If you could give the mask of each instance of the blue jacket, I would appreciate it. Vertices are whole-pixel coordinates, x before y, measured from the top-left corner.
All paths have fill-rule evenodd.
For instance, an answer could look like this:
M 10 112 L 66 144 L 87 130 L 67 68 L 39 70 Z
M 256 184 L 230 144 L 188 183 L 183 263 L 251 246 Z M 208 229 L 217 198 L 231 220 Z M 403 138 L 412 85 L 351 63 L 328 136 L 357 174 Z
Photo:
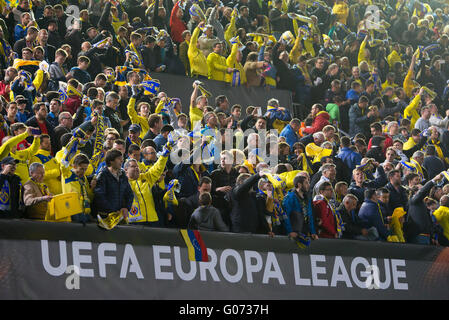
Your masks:
M 276 110 L 272 110 L 268 111 L 267 112 L 264 116 L 268 119 L 267 128 L 267 130 L 269 130 L 273 128 L 273 124 L 276 119 L 283 121 L 290 121 L 292 118 L 290 113 L 289 110 L 286 109 L 285 111 L 277 109 Z M 269 112 L 269 116 L 268 114 Z
M 357 103 L 359 99 L 360 95 L 353 89 L 351 89 L 347 91 L 346 95 L 346 99 L 349 99 L 351 104 Z
M 351 171 L 356 168 L 357 165 L 360 165 L 362 157 L 359 153 L 358 153 L 349 148 L 344 147 L 346 148 L 342 148 L 340 152 L 337 156 L 337 157 L 341 159 Z
M 296 195 L 294 190 L 290 190 L 283 201 L 283 206 L 286 213 L 289 219 L 293 211 L 303 214 L 305 219 L 306 215 L 308 217 L 309 225 L 305 227 L 309 230 L 311 234 L 317 234 L 314 226 L 314 222 L 312 204 L 312 200 L 307 198 L 307 211 L 305 214 L 297 196 Z M 297 231 L 302 232 L 302 230 L 292 230 Z M 290 223 L 291 226 L 291 220 Z
M 365 172 L 366 176 L 366 180 L 363 183 L 362 187 L 357 186 L 353 181 L 348 188 L 348 193 L 355 195 L 358 199 L 360 204 L 362 204 L 364 197 L 364 193 L 366 188 L 372 188 L 376 189 L 385 186 L 388 182 L 386 174 L 382 166 L 378 166 L 376 170 L 377 178 L 374 178 L 373 174 L 369 172 Z
M 27 33 L 28 27 L 25 27 L 20 24 L 17 24 L 14 29 L 14 41 L 16 42 L 24 38 L 26 38 L 25 37 Z
M 179 198 L 188 197 L 194 195 L 198 191 L 199 181 L 200 177 L 197 178 L 196 174 L 191 167 L 193 162 L 193 154 L 187 163 L 182 162 L 178 164 L 176 164 L 173 170 L 174 178 L 178 179 L 180 187 Z M 202 173 L 202 176 L 208 175 L 206 171 Z
M 165 138 L 162 134 L 158 134 L 153 140 L 156 145 L 156 150 L 157 152 L 161 152 L 163 147 L 167 142 L 167 138 Z
M 369 199 L 365 199 L 359 211 L 358 215 L 364 227 L 369 228 L 374 226 L 377 230 L 382 240 L 386 240 L 389 235 L 391 235 L 390 231 L 385 227 L 385 221 L 386 213 L 382 211 L 380 204 Z
M 280 135 L 286 138 L 286 142 L 290 145 L 290 148 L 292 148 L 294 143 L 298 142 L 299 141 L 299 137 L 298 136 L 291 126 L 290 124 L 289 124 L 285 126 Z
M 367 117 L 368 109 L 362 111 L 357 102 L 350 107 L 349 112 L 349 135 L 352 137 L 358 133 L 362 133 L 366 136 L 370 136 L 370 129 L 369 125 L 375 120 L 374 117 L 369 118 Z
M 134 194 L 132 190 L 127 177 L 123 169 L 119 172 L 119 181 L 111 174 L 107 167 L 103 167 L 97 177 L 97 183 L 94 192 L 94 206 L 97 211 L 103 213 L 109 213 L 117 211 L 123 208 L 131 209 L 134 197 Z

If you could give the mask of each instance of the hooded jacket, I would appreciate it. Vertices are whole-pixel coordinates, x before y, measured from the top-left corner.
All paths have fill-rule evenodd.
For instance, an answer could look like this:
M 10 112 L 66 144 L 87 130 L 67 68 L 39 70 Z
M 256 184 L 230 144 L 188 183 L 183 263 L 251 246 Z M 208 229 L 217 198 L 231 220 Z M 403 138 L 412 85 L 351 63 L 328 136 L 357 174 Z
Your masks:
M 312 126 L 304 129 L 303 132 L 307 134 L 313 134 L 313 133 L 321 131 L 326 125 L 329 125 L 329 121 L 330 117 L 328 113 L 325 111 L 320 111 L 315 117 L 312 122 Z

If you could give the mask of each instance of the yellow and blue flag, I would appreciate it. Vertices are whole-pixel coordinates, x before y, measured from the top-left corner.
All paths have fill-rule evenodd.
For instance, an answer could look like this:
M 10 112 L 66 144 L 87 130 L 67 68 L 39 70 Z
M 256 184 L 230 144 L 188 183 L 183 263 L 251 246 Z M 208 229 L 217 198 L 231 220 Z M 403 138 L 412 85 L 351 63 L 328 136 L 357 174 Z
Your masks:
M 160 83 L 159 80 L 155 79 L 150 80 L 144 81 L 143 80 L 142 85 L 144 90 L 144 94 L 146 95 L 150 95 L 151 94 L 156 95 L 159 91 L 160 87 Z
M 58 91 L 59 95 L 59 100 L 62 102 L 60 103 L 65 103 L 68 98 L 68 96 L 65 90 L 63 89 L 59 89 Z
M 294 239 L 296 243 L 299 248 L 303 249 L 307 247 L 309 247 L 311 241 L 310 238 L 301 233 L 299 233 Z

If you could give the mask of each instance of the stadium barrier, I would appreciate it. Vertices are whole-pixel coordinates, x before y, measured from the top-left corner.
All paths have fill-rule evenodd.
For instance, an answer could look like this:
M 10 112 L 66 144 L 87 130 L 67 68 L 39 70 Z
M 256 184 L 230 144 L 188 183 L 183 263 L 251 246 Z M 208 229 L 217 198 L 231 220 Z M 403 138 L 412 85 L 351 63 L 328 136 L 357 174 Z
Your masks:
M 11 220 L 0 220 L 0 299 L 160 299 L 237 300 L 370 299 L 449 299 L 449 248 L 420 245 L 321 239 L 314 241 L 307 249 L 300 249 L 293 240 L 282 236 L 270 237 L 263 235 L 236 234 L 212 232 L 200 232 L 209 256 L 209 262 L 189 261 L 187 247 L 179 230 L 133 226 L 119 226 L 110 231 L 103 230 L 94 224 L 90 225 Z

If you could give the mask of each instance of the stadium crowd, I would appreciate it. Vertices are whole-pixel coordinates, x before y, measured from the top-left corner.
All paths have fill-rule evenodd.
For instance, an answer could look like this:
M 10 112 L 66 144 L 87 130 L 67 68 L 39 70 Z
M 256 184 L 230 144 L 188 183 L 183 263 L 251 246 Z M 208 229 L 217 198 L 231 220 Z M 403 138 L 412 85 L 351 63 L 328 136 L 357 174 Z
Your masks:
M 306 238 L 337 238 L 449 245 L 449 91 L 449 6 L 445 1 L 365 0 L 203 0 L 85 0 L 0 0 L 0 111 L 1 115 L 0 132 L 0 218 L 108 224 L 114 215 L 128 223 L 148 226 L 267 234 Z M 291 91 L 293 106 L 281 106 L 275 96 L 262 106 L 231 104 L 221 92 L 208 92 L 204 79 L 226 82 L 228 86 L 276 88 Z M 163 89 L 170 84 L 157 81 L 159 73 L 182 75 L 192 88 L 190 102 L 167 96 Z M 75 192 L 80 211 L 58 220 L 50 208 L 53 198 Z M 182 105 L 190 105 L 185 114 Z

